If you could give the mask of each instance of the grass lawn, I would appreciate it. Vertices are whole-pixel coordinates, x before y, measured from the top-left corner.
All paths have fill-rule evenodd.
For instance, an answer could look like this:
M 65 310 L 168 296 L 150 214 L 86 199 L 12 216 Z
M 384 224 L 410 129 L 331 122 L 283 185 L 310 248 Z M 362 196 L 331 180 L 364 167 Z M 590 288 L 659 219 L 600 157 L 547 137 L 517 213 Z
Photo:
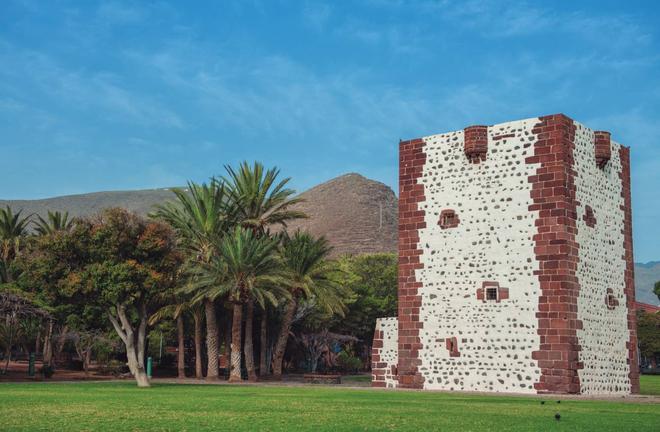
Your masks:
M 16 431 L 50 430 L 67 431 L 85 430 L 132 431 L 156 430 L 197 431 L 223 430 L 340 431 L 344 430 L 475 431 L 503 430 L 512 431 L 565 431 L 586 430 L 647 431 L 656 430 L 660 424 L 660 405 L 613 402 L 564 400 L 559 404 L 548 398 L 543 406 L 536 397 L 522 398 L 421 392 L 363 390 L 319 387 L 232 386 L 160 384 L 148 389 L 138 389 L 132 382 L 108 383 L 24 383 L 0 384 L 0 429 Z M 562 414 L 558 423 L 554 418 L 556 411 Z
M 371 374 L 367 375 L 350 375 L 342 376 L 342 382 L 345 383 L 349 384 L 354 383 L 370 383 L 372 378 Z
M 660 396 L 660 375 L 640 375 L 640 393 L 646 395 L 651 395 Z

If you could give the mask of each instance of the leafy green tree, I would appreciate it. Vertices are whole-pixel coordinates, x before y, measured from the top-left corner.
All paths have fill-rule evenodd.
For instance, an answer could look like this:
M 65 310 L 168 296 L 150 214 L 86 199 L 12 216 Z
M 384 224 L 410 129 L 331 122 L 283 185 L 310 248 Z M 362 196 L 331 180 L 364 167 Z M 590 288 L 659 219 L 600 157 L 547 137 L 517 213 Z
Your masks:
M 201 265 L 208 265 L 217 255 L 217 245 L 233 224 L 233 210 L 230 206 L 226 188 L 221 181 L 212 178 L 210 183 L 198 185 L 189 181 L 187 190 L 177 189 L 173 190 L 177 200 L 158 206 L 152 216 L 167 222 L 176 230 L 181 246 L 186 252 L 192 262 Z M 215 301 L 219 292 L 218 285 L 210 286 L 204 286 L 196 283 L 197 291 L 195 299 L 203 303 L 206 317 L 206 340 L 208 361 L 207 368 L 207 380 L 217 380 L 219 376 L 218 355 L 219 346 L 218 323 L 215 306 Z
M 64 211 L 64 213 L 57 211 L 54 212 L 48 211 L 46 220 L 39 215 L 37 215 L 37 219 L 35 222 L 35 231 L 40 235 L 47 235 L 59 231 L 68 231 L 74 226 L 74 220 L 69 218 L 69 213 Z
M 52 236 L 45 237 L 36 251 L 36 265 L 42 268 L 36 274 L 52 280 L 45 288 L 54 290 L 57 296 L 67 298 L 70 304 L 82 304 L 103 310 L 126 349 L 128 367 L 141 388 L 149 385 L 144 362 L 149 317 L 157 310 L 162 293 L 172 288 L 176 283 L 176 276 L 180 258 L 176 250 L 174 233 L 166 224 L 146 220 L 122 209 L 110 209 L 91 219 L 79 221 L 69 232 L 59 232 Z M 50 269 L 43 268 L 50 263 Z
M 655 283 L 654 288 L 654 292 L 660 301 L 660 281 L 659 281 Z
M 397 298 L 398 281 L 397 254 L 367 254 L 356 256 L 344 256 L 338 260 L 337 264 L 341 271 L 339 283 L 348 287 L 353 294 L 347 302 L 347 311 L 346 316 L 340 319 L 334 319 L 330 327 L 334 332 L 355 336 L 369 349 L 365 351 L 370 352 L 376 318 L 397 316 Z
M 9 268 L 12 262 L 16 257 L 20 250 L 22 242 L 27 234 L 27 228 L 30 222 L 31 216 L 22 217 L 22 210 L 14 213 L 8 205 L 5 209 L 0 209 L 0 283 L 4 283 L 11 282 L 12 276 Z
M 284 267 L 286 286 L 290 294 L 290 298 L 285 304 L 285 310 L 280 329 L 276 342 L 272 360 L 273 377 L 281 380 L 282 370 L 282 363 L 294 316 L 301 300 L 312 302 L 315 307 L 328 312 L 343 315 L 345 309 L 344 300 L 349 294 L 345 287 L 336 282 L 336 278 L 326 260 L 331 252 L 331 248 L 324 237 L 316 238 L 307 233 L 297 231 L 291 237 L 285 236 L 282 243 L 281 254 Z
M 660 313 L 650 313 L 639 311 L 637 318 L 637 334 L 639 343 L 640 353 L 643 357 L 651 360 L 654 367 L 655 365 L 655 359 L 660 356 Z
M 96 304 L 91 303 L 89 304 L 82 303 L 77 305 L 75 313 L 69 314 L 66 319 L 66 332 L 63 336 L 65 340 L 71 342 L 83 364 L 83 369 L 86 375 L 88 375 L 93 351 L 98 347 L 104 346 L 110 342 L 109 333 L 113 331 L 109 327 L 109 323 L 105 316 L 105 309 Z
M 4 284 L 0 286 L 0 348 L 5 349 L 3 373 L 6 375 L 11 357 L 11 350 L 14 345 L 22 345 L 27 352 L 28 350 L 27 344 L 32 342 L 36 328 L 35 321 L 48 315 L 47 311 L 42 308 L 32 297 L 29 293 L 25 293 L 12 284 Z
M 56 357 L 60 352 L 64 345 L 68 331 L 68 315 L 78 314 L 77 306 L 71 303 L 69 297 L 60 293 L 58 284 L 68 273 L 67 260 L 72 258 L 73 245 L 59 236 L 51 235 L 25 237 L 21 253 L 16 258 L 8 270 L 13 276 L 15 286 L 23 292 L 27 293 L 46 308 L 50 313 L 48 320 L 43 323 L 45 326 L 43 352 L 44 365 L 53 366 Z M 53 343 L 56 335 L 55 345 Z

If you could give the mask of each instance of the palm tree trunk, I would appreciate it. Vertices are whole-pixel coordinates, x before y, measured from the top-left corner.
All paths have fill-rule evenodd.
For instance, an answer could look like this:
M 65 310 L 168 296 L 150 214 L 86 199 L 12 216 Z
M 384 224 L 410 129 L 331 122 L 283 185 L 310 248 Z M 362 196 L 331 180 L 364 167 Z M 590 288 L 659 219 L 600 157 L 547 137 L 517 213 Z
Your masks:
M 228 313 L 232 316 L 229 316 L 225 323 L 225 327 L 223 332 L 224 342 L 224 354 L 226 372 L 228 377 L 228 372 L 230 368 L 231 360 L 231 350 L 232 328 L 233 314 L 233 310 Z
M 263 313 L 261 318 L 260 335 L 260 363 L 259 372 L 261 377 L 269 375 L 268 365 L 267 358 L 268 342 L 267 335 L 267 310 L 264 306 Z
M 243 305 L 240 303 L 235 303 L 233 309 L 232 329 L 231 354 L 230 373 L 229 382 L 238 382 L 242 381 L 241 372 L 241 351 L 242 315 L 242 309 Z
M 182 379 L 186 377 L 185 372 L 185 354 L 184 331 L 184 323 L 183 314 L 179 313 L 177 317 L 177 328 L 178 350 L 177 364 L 178 372 L 178 378 Z
M 195 375 L 197 379 L 203 379 L 202 362 L 202 325 L 201 320 L 202 318 L 200 309 L 196 308 L 193 313 L 194 323 L 194 332 L 195 354 Z
M 214 302 L 208 298 L 205 302 L 206 324 L 206 338 L 208 362 L 207 367 L 207 380 L 217 380 L 219 376 L 218 355 L 218 336 L 216 315 Z
M 248 381 L 253 382 L 257 382 L 257 376 L 255 368 L 254 359 L 253 334 L 254 306 L 254 302 L 251 299 L 247 301 L 246 310 L 245 338 L 244 347 L 245 362 L 248 375 Z
M 292 298 L 288 304 L 283 318 L 279 335 L 275 347 L 272 360 L 272 365 L 273 379 L 277 380 L 281 380 L 282 376 L 282 365 L 291 325 L 297 305 L 296 299 Z

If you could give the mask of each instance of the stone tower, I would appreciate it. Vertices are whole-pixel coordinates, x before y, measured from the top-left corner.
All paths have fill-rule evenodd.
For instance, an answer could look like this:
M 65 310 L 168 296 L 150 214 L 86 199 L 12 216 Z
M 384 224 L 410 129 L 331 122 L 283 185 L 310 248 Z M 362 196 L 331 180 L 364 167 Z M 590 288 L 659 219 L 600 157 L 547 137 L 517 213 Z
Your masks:
M 633 394 L 639 389 L 633 266 L 629 149 L 611 140 L 608 132 L 594 131 L 561 114 L 486 126 L 471 126 L 463 130 L 401 142 L 399 177 L 399 317 L 378 320 L 373 345 L 373 386 L 385 387 L 532 393 Z

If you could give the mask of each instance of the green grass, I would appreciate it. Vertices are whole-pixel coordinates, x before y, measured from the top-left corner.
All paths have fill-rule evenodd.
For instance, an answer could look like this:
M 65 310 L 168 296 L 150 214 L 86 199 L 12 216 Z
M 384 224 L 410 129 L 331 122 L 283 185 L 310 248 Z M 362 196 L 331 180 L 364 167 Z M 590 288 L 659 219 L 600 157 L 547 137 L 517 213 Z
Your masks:
M 660 396 L 660 375 L 640 375 L 640 393 L 646 395 L 651 395 Z
M 228 430 L 234 431 L 253 430 L 293 431 L 298 430 L 331 431 L 356 430 L 406 430 L 419 432 L 424 430 L 471 431 L 505 430 L 510 431 L 563 431 L 588 430 L 645 431 L 656 430 L 660 422 L 660 405 L 578 400 L 563 400 L 561 404 L 549 399 L 542 406 L 537 398 L 522 398 L 422 392 L 360 390 L 322 387 L 231 386 L 159 384 L 147 389 L 137 389 L 133 383 L 22 383 L 0 384 L 0 429 L 16 431 L 50 430 L 67 431 L 85 430 L 132 431 L 158 430 L 195 431 Z M 562 413 L 561 422 L 553 419 L 556 412 Z
M 370 383 L 372 378 L 371 374 L 367 375 L 350 375 L 342 376 L 342 382 L 350 384 L 351 383 Z

